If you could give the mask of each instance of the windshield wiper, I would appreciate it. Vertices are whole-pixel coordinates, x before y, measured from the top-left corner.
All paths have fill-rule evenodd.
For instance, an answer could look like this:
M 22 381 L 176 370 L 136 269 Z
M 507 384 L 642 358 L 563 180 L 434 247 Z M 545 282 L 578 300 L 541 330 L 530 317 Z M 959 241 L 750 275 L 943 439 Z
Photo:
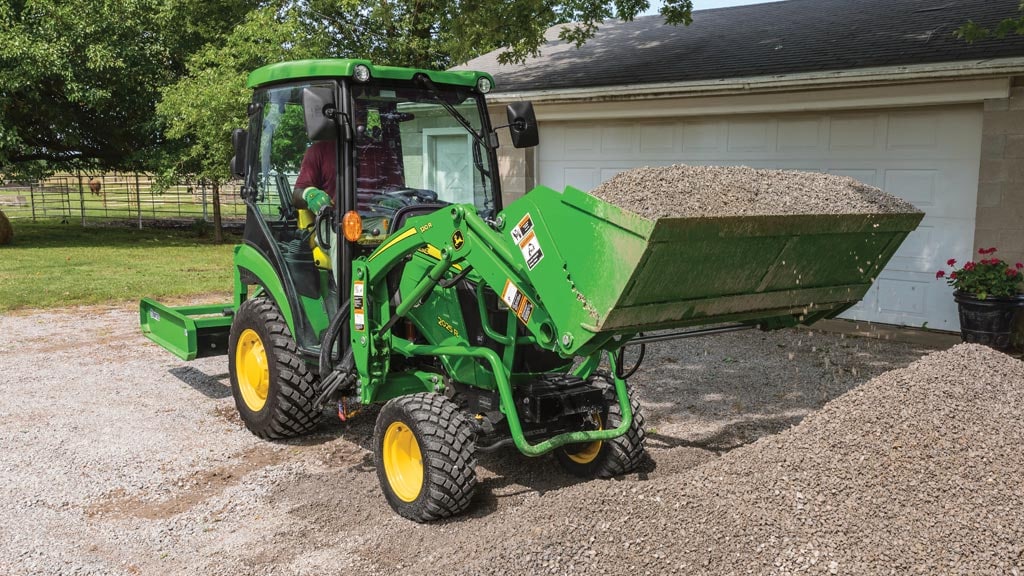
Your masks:
M 486 146 L 484 139 L 473 127 L 471 123 L 450 103 L 442 96 L 436 86 L 429 78 L 426 74 L 421 74 L 416 77 L 416 81 L 424 88 L 428 91 L 431 96 L 466 130 L 471 134 L 476 142 L 480 145 Z
M 488 146 L 482 135 L 478 133 L 469 121 L 450 103 L 443 97 L 438 89 L 426 74 L 421 74 L 416 77 L 416 81 L 468 132 L 472 135 L 476 143 L 473 149 L 473 162 L 475 167 L 485 179 L 490 177 L 490 171 L 484 167 L 480 151 L 481 146 Z

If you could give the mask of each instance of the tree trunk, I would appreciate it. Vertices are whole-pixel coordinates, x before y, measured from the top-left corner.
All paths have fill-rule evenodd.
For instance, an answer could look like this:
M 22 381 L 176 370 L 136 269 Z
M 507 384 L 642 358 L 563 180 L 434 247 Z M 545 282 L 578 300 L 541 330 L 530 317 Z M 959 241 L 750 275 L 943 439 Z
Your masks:
M 219 183 L 215 181 L 212 185 L 213 217 L 214 235 L 214 239 L 216 243 L 224 243 L 224 236 L 222 227 L 222 223 L 220 199 L 220 188 Z

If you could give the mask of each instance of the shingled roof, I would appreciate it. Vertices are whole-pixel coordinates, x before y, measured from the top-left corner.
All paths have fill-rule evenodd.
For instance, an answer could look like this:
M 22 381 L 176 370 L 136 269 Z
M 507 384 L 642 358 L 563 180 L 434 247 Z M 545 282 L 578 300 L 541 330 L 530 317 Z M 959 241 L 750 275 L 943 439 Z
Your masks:
M 696 11 L 690 27 L 665 25 L 662 16 L 639 17 L 630 22 L 613 21 L 604 23 L 596 36 L 578 50 L 573 45 L 557 40 L 546 43 L 540 57 L 530 59 L 523 65 L 498 65 L 497 50 L 468 62 L 464 68 L 486 71 L 495 75 L 497 92 L 657 83 L 666 83 L 960 61 L 975 61 L 1024 56 L 1024 35 L 969 43 L 954 37 L 952 32 L 969 19 L 990 26 L 1007 17 L 1020 16 L 1018 0 L 790 0 L 781 2 Z

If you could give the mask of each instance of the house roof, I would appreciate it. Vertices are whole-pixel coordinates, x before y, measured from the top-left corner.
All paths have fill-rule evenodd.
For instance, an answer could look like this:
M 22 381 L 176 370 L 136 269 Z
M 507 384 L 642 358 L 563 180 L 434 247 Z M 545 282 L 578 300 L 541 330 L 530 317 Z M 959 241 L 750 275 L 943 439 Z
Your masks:
M 610 21 L 603 24 L 597 34 L 580 49 L 556 39 L 558 26 L 549 31 L 550 41 L 542 47 L 542 55 L 521 65 L 498 65 L 498 49 L 468 62 L 463 68 L 491 73 L 495 78 L 497 92 L 694 81 L 945 62 L 972 61 L 1024 56 L 1024 35 L 968 43 L 953 36 L 953 31 L 969 19 L 989 27 L 1004 18 L 1020 16 L 1018 0 L 790 0 L 772 3 L 696 11 L 692 26 L 667 26 L 661 16 L 640 17 L 630 22 Z

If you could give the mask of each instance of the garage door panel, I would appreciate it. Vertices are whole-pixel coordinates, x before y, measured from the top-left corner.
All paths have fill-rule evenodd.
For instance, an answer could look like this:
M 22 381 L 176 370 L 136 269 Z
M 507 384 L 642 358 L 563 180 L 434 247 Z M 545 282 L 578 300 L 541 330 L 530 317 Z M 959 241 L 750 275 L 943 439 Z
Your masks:
M 605 155 L 622 155 L 626 157 L 632 156 L 635 146 L 632 140 L 633 136 L 634 127 L 631 125 L 620 124 L 603 127 L 600 132 L 600 148 Z
M 845 152 L 856 151 L 860 152 L 877 151 L 881 149 L 878 136 L 879 132 L 879 116 L 874 114 L 869 115 L 863 114 L 831 116 L 829 128 L 829 150 L 833 152 Z
M 675 155 L 677 151 L 676 144 L 676 135 L 677 129 L 674 124 L 664 125 L 665 124 L 653 125 L 640 125 L 640 152 L 646 154 L 666 154 Z
M 596 127 L 585 122 L 544 122 L 538 164 L 541 183 L 560 189 L 569 184 L 588 191 L 625 168 L 678 163 L 697 165 L 745 165 L 753 167 L 820 171 L 849 176 L 884 189 L 925 209 L 926 216 L 918 230 L 910 234 L 862 302 L 848 311 L 846 317 L 882 322 L 958 330 L 957 315 L 950 288 L 933 276 L 947 258 L 972 252 L 981 138 L 981 106 L 963 105 L 885 111 L 735 116 L 639 123 L 623 121 Z
M 805 153 L 818 151 L 822 147 L 823 125 L 822 119 L 817 117 L 798 117 L 786 119 L 779 119 L 777 127 L 777 151 L 784 153 L 796 152 Z
M 589 158 L 593 156 L 600 150 L 598 146 L 600 142 L 598 137 L 599 133 L 595 128 L 587 127 L 567 127 L 564 131 L 564 152 L 567 157 L 572 158 Z
M 684 154 L 714 154 L 721 151 L 723 125 L 722 121 L 687 121 L 682 123 L 682 140 Z
M 878 312 L 883 315 L 892 316 L 900 316 L 903 323 L 912 325 L 927 322 L 927 294 L 930 287 L 928 281 L 912 280 L 904 278 L 883 277 L 878 279 Z M 917 322 L 912 321 L 916 318 Z
M 938 149 L 938 128 L 935 121 L 935 114 L 924 111 L 913 111 L 909 112 L 896 112 L 889 115 L 887 130 L 886 148 L 891 151 L 899 150 L 906 151 L 934 151 Z
M 755 152 L 769 154 L 775 152 L 775 130 L 774 121 L 768 120 L 743 120 L 727 122 L 727 151 L 732 152 L 743 152 L 748 153 Z
M 925 219 L 914 232 L 910 233 L 889 262 L 887 269 L 895 271 L 926 273 L 931 269 L 935 259 L 934 246 L 938 241 L 936 237 L 940 235 L 934 224 L 935 219 Z
M 884 177 L 883 189 L 910 202 L 923 211 L 928 211 L 935 208 L 936 200 L 936 169 L 886 169 Z

